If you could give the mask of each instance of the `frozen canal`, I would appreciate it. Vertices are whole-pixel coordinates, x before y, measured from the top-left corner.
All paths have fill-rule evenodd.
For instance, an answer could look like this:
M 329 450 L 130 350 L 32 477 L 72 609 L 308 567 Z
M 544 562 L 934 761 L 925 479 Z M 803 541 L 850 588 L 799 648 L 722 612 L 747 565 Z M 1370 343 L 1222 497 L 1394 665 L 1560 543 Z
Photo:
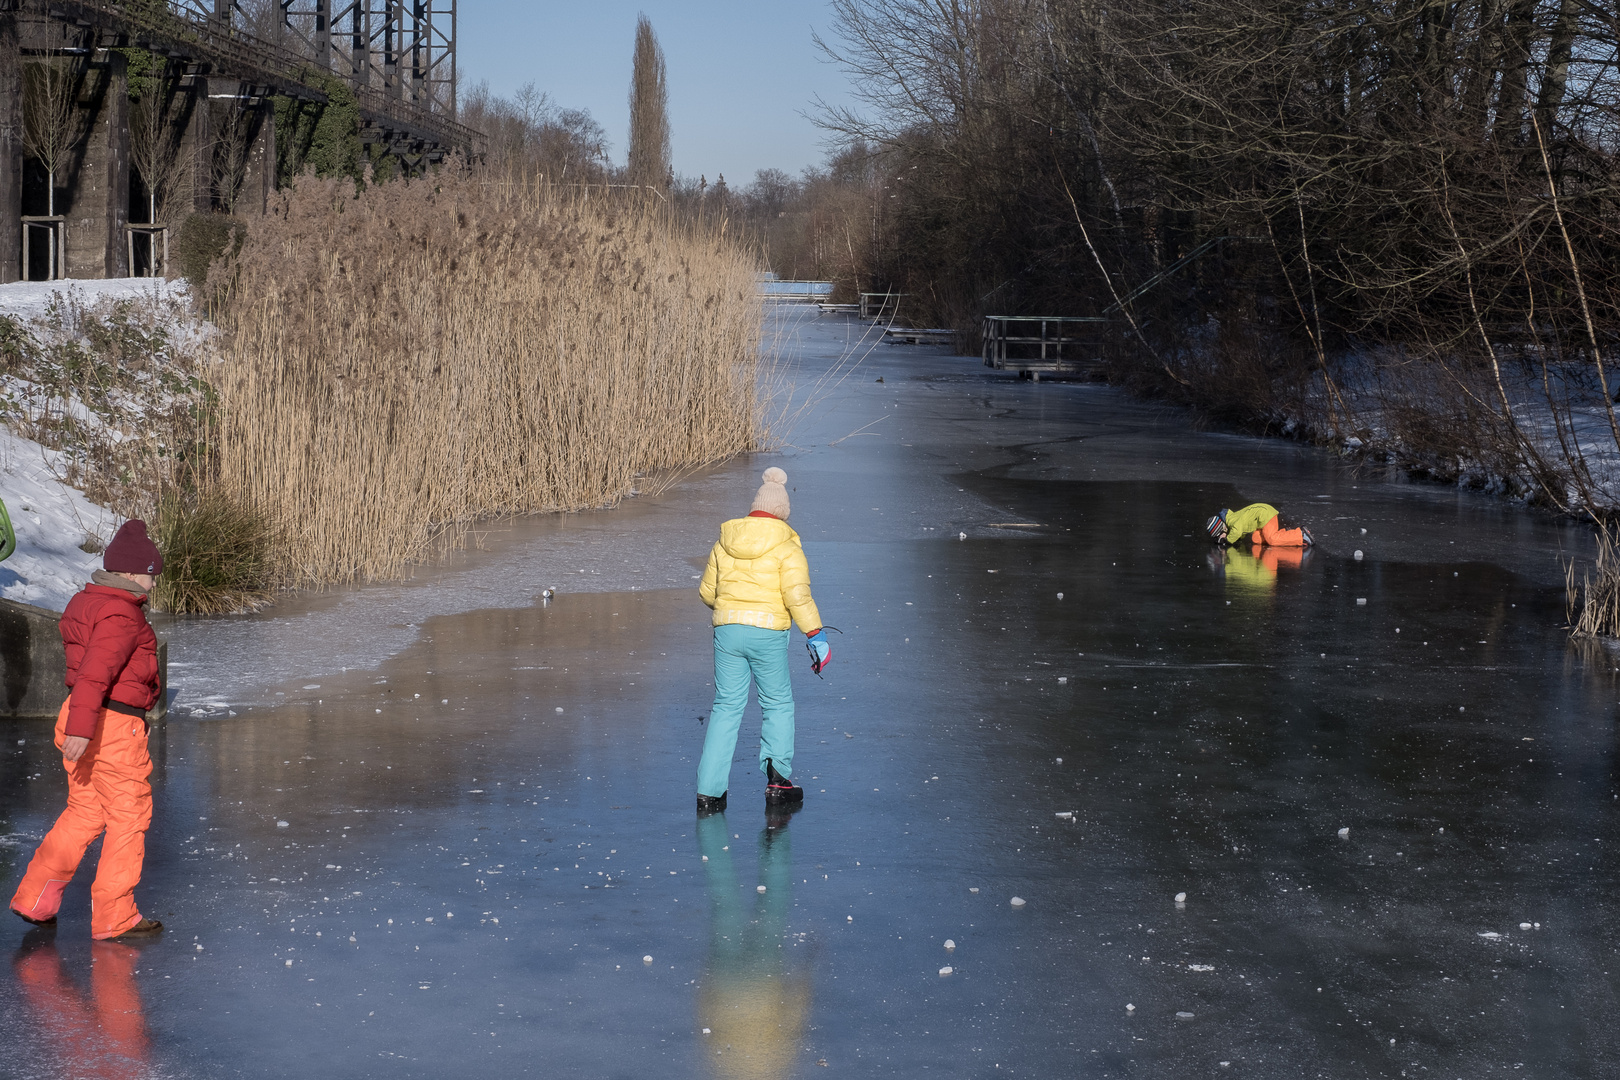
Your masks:
M 1562 558 L 1588 552 L 1583 534 L 1480 496 L 1389 481 L 1297 445 L 1195 431 L 1186 419 L 1096 386 L 1019 383 L 930 350 L 879 347 L 850 370 L 851 322 L 802 318 L 779 323 L 798 402 L 779 425 L 783 451 L 714 469 L 613 511 L 501 524 L 413 583 L 290 599 L 260 616 L 169 625 L 177 706 L 154 743 L 156 807 L 140 904 L 169 930 L 145 948 L 89 944 L 87 873 L 71 886 L 54 943 L 5 922 L 0 1074 L 9 1077 L 769 1077 L 810 1076 L 1363 1077 L 1614 1076 L 1617 1036 L 1615 664 L 1571 650 L 1562 631 Z M 692 777 L 712 691 L 707 618 L 694 581 L 721 519 L 744 513 L 765 464 L 784 466 L 835 655 L 822 682 L 794 644 L 803 812 L 768 830 L 748 720 L 725 816 L 695 820 Z M 64 779 L 44 725 L 0 724 L 0 860 L 7 892 L 63 799 Z M 1303 518 L 1321 543 L 1301 565 L 1214 561 L 1201 525 L 1214 510 L 1263 498 Z

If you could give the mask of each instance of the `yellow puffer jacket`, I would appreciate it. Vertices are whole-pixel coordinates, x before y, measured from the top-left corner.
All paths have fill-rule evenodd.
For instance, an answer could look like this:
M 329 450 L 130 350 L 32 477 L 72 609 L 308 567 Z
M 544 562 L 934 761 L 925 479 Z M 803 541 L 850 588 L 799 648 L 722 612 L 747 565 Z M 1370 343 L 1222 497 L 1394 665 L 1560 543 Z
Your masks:
M 794 623 L 807 634 L 821 628 L 822 623 L 810 589 L 809 567 L 798 535 L 786 522 L 774 517 L 751 516 L 723 522 L 720 538 L 711 551 L 699 591 L 703 602 L 714 610 L 713 625 L 743 624 L 773 630 L 787 630 Z

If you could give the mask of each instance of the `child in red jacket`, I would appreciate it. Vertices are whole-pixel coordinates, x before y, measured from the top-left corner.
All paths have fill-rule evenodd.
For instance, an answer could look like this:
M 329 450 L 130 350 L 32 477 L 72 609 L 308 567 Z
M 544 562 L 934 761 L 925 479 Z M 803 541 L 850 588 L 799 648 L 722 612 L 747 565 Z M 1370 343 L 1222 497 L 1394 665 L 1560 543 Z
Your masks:
M 144 611 L 148 593 L 162 569 L 162 555 L 147 535 L 144 521 L 136 519 L 124 523 L 104 553 L 104 567 L 69 603 L 59 623 L 67 658 L 66 684 L 71 692 L 57 718 L 56 737 L 68 775 L 68 806 L 38 848 L 11 902 L 13 912 L 35 925 L 54 925 L 62 894 L 90 844 L 105 830 L 101 859 L 92 888 L 92 937 L 103 940 L 157 934 L 163 924 L 141 916 L 132 897 L 144 861 L 144 840 L 152 812 L 146 712 L 157 700 L 161 686 L 155 636 Z

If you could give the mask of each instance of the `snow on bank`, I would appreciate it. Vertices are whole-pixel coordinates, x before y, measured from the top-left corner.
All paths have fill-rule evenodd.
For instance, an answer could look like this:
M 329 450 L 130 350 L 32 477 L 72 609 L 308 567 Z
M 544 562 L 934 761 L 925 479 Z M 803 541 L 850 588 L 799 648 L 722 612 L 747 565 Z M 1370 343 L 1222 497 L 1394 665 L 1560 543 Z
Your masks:
M 0 596 L 59 611 L 100 565 L 100 555 L 86 552 L 81 548 L 91 536 L 106 542 L 116 528 L 117 520 L 112 511 L 93 502 L 57 478 L 62 455 L 0 428 L 0 499 L 4 499 L 17 539 L 17 551 L 0 566 Z
M 88 541 L 108 541 L 120 522 L 114 513 L 58 479 L 64 472 L 64 455 L 0 427 L 0 496 L 8 511 L 17 539 L 17 551 L 0 566 L 0 596 L 60 611 L 100 564 L 100 554 L 83 550 Z M 163 301 L 184 298 L 187 283 L 180 279 L 126 278 L 122 279 L 25 282 L 0 285 L 0 314 L 27 322 L 43 317 L 53 300 L 73 299 L 83 308 L 105 300 Z
M 187 295 L 188 287 L 184 279 L 140 278 L 119 278 L 115 279 L 80 280 L 74 279 L 45 282 L 18 282 L 0 285 L 0 314 L 25 319 L 32 319 L 44 316 L 53 297 L 76 295 L 83 306 L 87 307 L 105 299 L 115 300 L 144 300 L 182 298 Z

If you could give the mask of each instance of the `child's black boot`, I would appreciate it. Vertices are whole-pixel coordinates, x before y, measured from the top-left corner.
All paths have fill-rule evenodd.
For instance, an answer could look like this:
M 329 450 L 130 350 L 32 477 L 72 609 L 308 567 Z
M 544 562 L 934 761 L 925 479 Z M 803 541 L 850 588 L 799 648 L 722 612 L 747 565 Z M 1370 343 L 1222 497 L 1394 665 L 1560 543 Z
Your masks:
M 699 793 L 696 797 L 696 809 L 699 814 L 705 814 L 723 811 L 726 809 L 727 793 L 723 793 L 718 797 L 710 796 Z

